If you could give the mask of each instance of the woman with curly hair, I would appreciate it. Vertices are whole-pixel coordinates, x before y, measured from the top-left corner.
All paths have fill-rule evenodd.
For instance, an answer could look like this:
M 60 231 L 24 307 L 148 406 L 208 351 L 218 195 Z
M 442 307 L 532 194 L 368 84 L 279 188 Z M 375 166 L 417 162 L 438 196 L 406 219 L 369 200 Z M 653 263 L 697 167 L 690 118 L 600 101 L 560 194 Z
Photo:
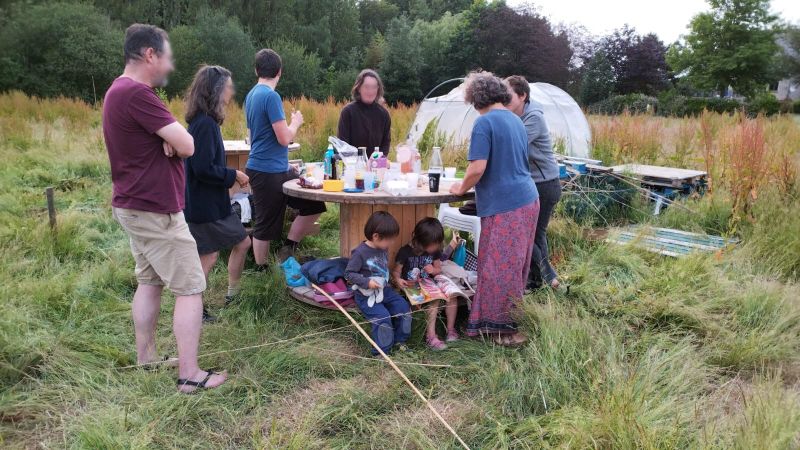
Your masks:
M 487 72 L 472 72 L 465 81 L 465 101 L 472 104 L 480 115 L 476 120 L 472 131 L 468 156 L 469 163 L 463 182 L 455 184 L 449 189 L 453 194 L 462 195 L 475 186 L 477 214 L 481 219 L 481 247 L 478 256 L 478 286 L 472 305 L 467 326 L 467 334 L 471 336 L 486 335 L 491 337 L 495 343 L 503 345 L 518 345 L 525 342 L 525 336 L 519 332 L 513 310 L 524 294 L 531 258 L 539 207 L 538 193 L 530 173 L 527 155 L 527 135 L 523 124 L 518 116 L 506 108 L 511 99 L 508 89 L 502 80 Z

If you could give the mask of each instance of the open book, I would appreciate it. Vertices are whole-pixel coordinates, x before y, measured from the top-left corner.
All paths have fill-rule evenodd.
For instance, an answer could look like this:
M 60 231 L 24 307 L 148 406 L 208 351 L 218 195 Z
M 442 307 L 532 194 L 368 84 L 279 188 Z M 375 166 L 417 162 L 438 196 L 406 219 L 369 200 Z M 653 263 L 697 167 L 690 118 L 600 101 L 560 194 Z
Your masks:
M 468 298 L 466 294 L 451 280 L 447 277 L 443 275 L 436 275 L 433 279 L 429 278 L 420 278 L 416 286 L 404 288 L 403 290 L 412 305 L 417 305 L 427 303 L 436 300 L 448 300 L 460 297 Z

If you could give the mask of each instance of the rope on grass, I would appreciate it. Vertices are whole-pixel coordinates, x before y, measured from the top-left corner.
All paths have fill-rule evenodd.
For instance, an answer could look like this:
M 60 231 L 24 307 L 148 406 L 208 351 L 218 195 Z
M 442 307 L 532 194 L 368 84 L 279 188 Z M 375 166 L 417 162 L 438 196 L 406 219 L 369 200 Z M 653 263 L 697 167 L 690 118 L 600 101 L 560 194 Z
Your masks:
M 469 447 L 452 427 L 441 415 L 425 396 L 407 377 L 401 369 L 396 364 L 374 341 L 358 322 L 332 297 L 326 292 L 318 286 L 312 283 L 312 287 L 323 295 L 337 307 L 358 330 L 386 361 L 401 377 L 405 381 L 418 397 L 420 397 L 428 408 L 466 450 L 470 449 Z
M 306 334 L 300 335 L 285 339 L 226 350 L 220 350 L 198 355 L 198 359 L 215 355 L 232 353 L 266 347 L 299 340 L 311 337 L 344 330 L 352 327 L 352 323 L 340 327 L 311 332 Z M 117 370 L 123 370 L 147 367 L 154 367 L 163 364 L 174 363 L 178 363 L 178 358 L 165 358 L 165 359 L 146 363 L 142 363 L 119 367 L 114 368 Z M 424 365 L 430 367 L 453 367 L 449 365 L 432 365 Z M 411 314 L 422 312 L 427 310 L 421 309 L 416 311 L 412 311 Z M 396 314 L 388 318 L 395 318 L 405 314 Z M 361 326 L 371 323 L 368 321 L 360 322 Z M 446 307 L 446 305 L 441 305 L 436 308 L 440 310 Z M 403 363 L 410 365 L 411 363 Z M 421 365 L 421 363 L 414 363 Z
M 307 347 L 316 350 L 347 357 L 365 360 L 373 362 L 380 362 L 385 363 L 386 361 L 382 359 L 361 356 L 361 355 L 352 354 L 310 345 L 306 343 L 300 343 L 299 346 Z M 399 365 L 404 365 L 428 367 L 443 368 L 451 368 L 453 365 L 443 364 L 417 363 L 411 362 L 395 362 Z

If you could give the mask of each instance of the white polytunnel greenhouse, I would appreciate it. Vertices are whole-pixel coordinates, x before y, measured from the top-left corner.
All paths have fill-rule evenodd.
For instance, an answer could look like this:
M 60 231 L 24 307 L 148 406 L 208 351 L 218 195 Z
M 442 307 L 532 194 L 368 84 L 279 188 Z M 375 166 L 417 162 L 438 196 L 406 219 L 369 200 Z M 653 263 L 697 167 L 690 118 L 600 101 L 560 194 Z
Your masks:
M 555 150 L 568 156 L 583 158 L 590 158 L 591 131 L 585 115 L 573 98 L 560 88 L 545 82 L 530 83 L 531 98 L 543 105 L 544 116 L 553 139 Z M 469 140 L 473 124 L 478 114 L 472 106 L 464 102 L 463 83 L 443 96 L 425 98 L 421 103 L 408 136 L 409 142 L 418 143 L 431 120 L 438 120 L 437 133 L 443 134 L 456 143 L 463 143 Z

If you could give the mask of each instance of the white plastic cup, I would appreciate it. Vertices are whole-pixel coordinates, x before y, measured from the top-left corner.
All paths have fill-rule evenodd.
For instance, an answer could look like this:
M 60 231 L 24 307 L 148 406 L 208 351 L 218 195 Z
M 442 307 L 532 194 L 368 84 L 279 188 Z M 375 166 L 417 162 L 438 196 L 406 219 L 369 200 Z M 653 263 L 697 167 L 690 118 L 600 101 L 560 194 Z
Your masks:
M 457 168 L 455 167 L 445 167 L 444 172 L 445 177 L 447 178 L 451 178 L 451 179 L 456 177 Z
M 374 189 L 375 173 L 371 171 L 367 171 L 364 175 L 364 179 L 365 191 L 373 191 Z
M 415 190 L 417 189 L 418 185 L 419 178 L 419 174 L 415 173 L 407 173 L 406 176 L 406 180 L 408 181 L 409 187 L 410 189 Z

